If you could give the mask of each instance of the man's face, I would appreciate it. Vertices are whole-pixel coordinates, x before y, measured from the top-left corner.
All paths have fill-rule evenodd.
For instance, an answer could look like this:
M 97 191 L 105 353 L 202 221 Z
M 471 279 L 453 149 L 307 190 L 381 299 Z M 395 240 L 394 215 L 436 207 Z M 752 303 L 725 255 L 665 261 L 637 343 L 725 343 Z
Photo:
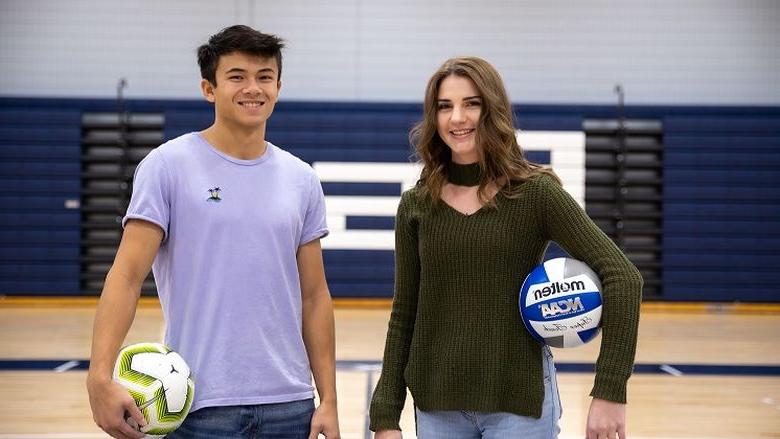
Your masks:
M 230 125 L 237 125 L 248 128 L 257 128 L 264 127 L 273 110 L 278 98 L 281 85 L 277 63 L 274 57 L 268 58 L 250 55 L 240 52 L 233 52 L 219 58 L 215 76 L 217 81 L 215 85 L 204 79 L 201 83 L 203 93 L 207 100 L 215 104 L 215 111 L 217 120 Z

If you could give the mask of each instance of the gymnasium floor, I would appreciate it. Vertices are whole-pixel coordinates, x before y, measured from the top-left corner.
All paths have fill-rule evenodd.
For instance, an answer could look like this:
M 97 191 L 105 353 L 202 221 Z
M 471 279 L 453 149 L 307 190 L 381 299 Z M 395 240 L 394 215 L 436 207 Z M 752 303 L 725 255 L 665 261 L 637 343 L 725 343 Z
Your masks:
M 643 306 L 636 372 L 629 383 L 628 436 L 633 439 L 686 438 L 780 438 L 780 305 L 741 305 L 667 304 L 651 303 Z M 17 299 L 0 297 L 0 438 L 35 438 L 84 439 L 105 437 L 92 423 L 84 384 L 95 304 L 94 299 Z M 369 307 L 359 303 L 338 302 L 336 312 L 339 403 L 342 437 L 346 439 L 367 438 L 365 427 L 366 401 L 378 376 L 389 310 L 388 302 Z M 597 355 L 598 341 L 583 347 L 569 350 L 554 350 L 564 410 L 561 439 L 582 438 L 589 400 L 587 396 L 592 382 L 592 365 Z M 159 340 L 163 324 L 159 306 L 155 300 L 143 299 L 126 343 Z M 414 438 L 413 416 L 408 403 L 401 421 L 406 438 Z

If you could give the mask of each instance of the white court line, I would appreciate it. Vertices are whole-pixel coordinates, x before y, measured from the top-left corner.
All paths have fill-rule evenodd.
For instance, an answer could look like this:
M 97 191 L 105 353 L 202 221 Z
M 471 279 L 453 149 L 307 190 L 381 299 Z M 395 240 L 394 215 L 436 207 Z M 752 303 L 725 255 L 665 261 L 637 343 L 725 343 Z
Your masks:
M 676 376 L 683 376 L 683 372 L 669 365 L 664 364 L 660 366 L 660 370 L 661 370 L 671 375 Z
M 67 371 L 76 367 L 80 364 L 78 363 L 80 362 L 73 360 L 66 362 L 55 368 L 53 370 L 58 373 Z

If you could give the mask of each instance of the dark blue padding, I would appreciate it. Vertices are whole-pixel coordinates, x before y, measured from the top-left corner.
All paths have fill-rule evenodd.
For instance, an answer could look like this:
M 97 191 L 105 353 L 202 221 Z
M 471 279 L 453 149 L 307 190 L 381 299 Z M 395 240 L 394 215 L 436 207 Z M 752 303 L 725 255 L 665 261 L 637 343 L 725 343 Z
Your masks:
M 542 115 L 538 115 L 534 114 L 532 109 L 525 109 L 520 105 L 520 110 L 515 112 L 515 119 L 516 125 L 519 129 L 524 130 L 557 131 L 582 131 L 582 125 L 583 119 L 582 115 L 578 114 Z
M 358 264 L 340 265 L 332 264 L 327 268 L 328 280 L 338 282 L 353 283 L 357 282 L 360 283 L 376 281 L 377 282 L 392 282 L 394 274 L 394 269 L 392 264 L 371 265 L 369 264 Z
M 667 254 L 664 262 L 673 267 L 666 275 L 671 276 L 682 271 L 691 269 L 716 271 L 717 270 L 752 270 L 760 264 L 762 270 L 767 269 L 780 270 L 780 258 L 765 257 L 751 253 L 727 251 L 718 252 L 690 249 L 684 252 L 680 251 L 673 254 Z M 773 289 L 779 294 L 773 283 L 767 284 L 767 289 Z M 719 283 L 712 283 L 711 286 L 723 286 Z M 702 279 L 703 285 L 707 285 L 706 279 Z M 738 284 L 732 284 L 732 288 L 737 288 Z
M 664 200 L 668 202 L 692 202 L 704 204 L 704 203 L 721 202 L 725 203 L 732 202 L 743 202 L 750 203 L 754 202 L 773 203 L 780 203 L 780 191 L 749 187 L 736 187 L 729 185 L 716 185 L 698 186 L 685 184 L 687 185 L 682 185 L 668 186 L 664 187 Z
M 46 280 L 42 281 L 35 278 L 20 280 L 8 280 L 0 279 L 0 294 L 9 295 L 39 295 L 43 296 L 52 295 L 66 295 L 73 296 L 81 294 L 79 287 L 78 276 L 67 275 L 69 276 L 61 276 L 64 280 Z
M 0 163 L 0 178 L 5 177 L 22 177 L 33 178 L 44 177 L 42 178 L 63 176 L 66 177 L 72 177 L 76 179 L 80 178 L 81 172 L 81 166 L 79 162 L 64 163 L 55 161 L 42 163 L 40 162 L 18 162 L 12 163 L 6 162 Z
M 670 134 L 693 133 L 698 133 L 710 135 L 716 134 L 723 134 L 728 136 L 741 134 L 745 135 L 777 137 L 780 136 L 780 124 L 778 124 L 778 117 L 708 117 L 669 117 L 664 120 L 664 128 L 665 132 Z
M 77 198 L 81 190 L 81 182 L 69 176 L 58 178 L 36 179 L 27 179 L 19 177 L 9 178 L 0 177 L 0 185 L 2 185 L 3 190 L 10 194 L 24 194 L 31 193 L 47 195 L 62 194 L 67 196 Z
M 667 167 L 664 171 L 664 183 L 669 185 L 684 184 L 720 184 L 729 183 L 735 186 L 742 187 L 753 187 L 759 190 L 763 187 L 767 188 L 780 186 L 780 173 L 774 170 L 754 170 L 734 168 L 728 169 L 711 165 L 705 161 L 701 161 L 696 169 L 681 169 L 674 167 Z
M 77 210 L 65 210 L 64 208 L 61 210 L 46 212 L 33 211 L 36 213 L 28 213 L 28 210 L 17 211 L 16 213 L 9 213 L 7 209 L 0 213 L 0 227 L 7 228 L 4 230 L 10 230 L 9 228 L 22 231 L 43 226 L 52 228 L 69 227 L 76 228 L 80 227 L 80 212 Z
M 62 128 L 58 127 L 48 127 L 43 124 L 38 126 L 0 126 L 0 148 L 4 145 L 11 145 L 26 144 L 30 145 L 58 143 L 64 145 L 79 145 L 81 141 L 81 129 L 80 125 Z
M 351 298 L 388 298 L 393 296 L 393 284 L 392 280 L 384 283 L 376 282 L 353 283 L 351 282 L 347 283 L 328 280 L 329 288 L 334 297 Z
M 17 106 L 8 106 L 9 100 L 0 100 L 0 184 L 4 188 L 0 200 L 0 229 L 0 294 L 79 294 L 80 211 L 66 209 L 65 200 L 79 200 L 81 168 L 81 108 L 61 108 L 54 105 L 35 108 L 35 102 L 25 102 Z
M 0 197 L 0 206 L 6 208 L 10 208 L 33 211 L 40 210 L 55 211 L 59 211 L 65 206 L 66 200 L 78 199 L 78 197 L 56 196 L 45 194 L 35 194 L 8 196 L 3 193 Z M 4 232 L 0 231 L 0 235 Z
M 686 151 L 694 153 L 721 152 L 733 153 L 737 154 L 745 152 L 759 152 L 763 151 L 772 152 L 780 146 L 780 136 L 772 137 L 763 137 L 753 136 L 749 133 L 729 136 L 716 135 L 711 133 L 687 134 L 675 134 L 665 132 L 663 141 L 665 147 L 671 152 Z
M 746 237 L 750 238 L 761 237 L 775 237 L 780 235 L 780 222 L 769 219 L 756 220 L 750 217 L 739 220 L 717 220 L 713 221 L 701 219 L 691 220 L 666 219 L 662 227 L 664 236 L 669 235 L 696 237 L 713 237 L 717 236 L 728 237 Z
M 37 230 L 11 231 L 5 230 L 0 232 L 0 241 L 4 246 L 11 247 L 22 245 L 31 245 L 35 246 L 68 244 L 79 245 L 81 238 L 79 231 L 69 227 L 64 230 L 58 230 L 51 226 L 47 226 Z
M 45 244 L 38 247 L 4 247 L 0 248 L 0 262 L 12 264 L 31 263 L 29 262 L 57 261 L 62 263 L 71 264 L 75 261 L 79 260 L 80 250 L 79 245 L 64 245 L 60 247 Z
M 5 162 L 39 161 L 60 162 L 71 162 L 78 163 L 81 158 L 81 150 L 80 145 L 76 146 L 72 145 L 24 145 L 4 144 L 0 146 L 0 161 Z
M 386 250 L 373 251 L 369 250 L 324 250 L 323 255 L 326 275 L 331 293 L 336 297 L 391 297 L 393 293 L 394 259 L 394 252 Z
M 325 195 L 340 196 L 358 196 L 362 195 L 379 196 L 401 196 L 401 183 L 353 183 L 331 182 L 323 182 L 322 187 Z
M 740 286 L 753 287 L 765 286 L 768 282 L 774 282 L 777 278 L 776 268 L 772 269 L 767 267 L 764 271 L 758 271 L 753 268 L 747 269 L 739 269 L 735 266 L 732 270 L 724 271 L 697 270 L 693 268 L 685 270 L 681 269 L 667 275 L 667 281 L 677 284 L 695 285 L 703 280 L 721 285 L 725 285 L 738 283 Z
M 748 216 L 754 219 L 768 219 L 773 220 L 780 219 L 780 204 L 776 205 L 772 205 L 753 203 L 717 203 L 707 204 L 703 203 L 699 204 L 666 202 L 663 206 L 665 216 L 670 219 L 695 219 L 722 220 L 733 219 L 740 220 Z
M 75 127 L 80 127 L 81 121 L 81 111 L 77 111 L 64 109 L 48 109 L 0 108 L 0 126 L 28 126 L 40 128 L 43 127 L 62 127 L 72 129 Z
M 706 148 L 696 152 L 680 152 L 670 151 L 666 153 L 664 158 L 669 164 L 668 168 L 680 168 L 689 169 L 705 161 L 713 167 L 718 167 L 727 172 L 734 169 L 775 170 L 780 166 L 780 154 L 771 149 L 757 151 L 753 150 L 733 148 L 725 152 L 720 152 L 715 148 Z M 780 148 L 780 141 L 777 147 Z
M 80 267 L 77 261 L 72 261 L 68 264 L 60 264 L 40 263 L 36 264 L 30 263 L 20 263 L 16 264 L 10 263 L 4 263 L 0 264 L 0 280 L 13 280 L 28 279 L 51 280 L 58 280 L 62 278 L 78 278 L 80 271 Z
M 780 301 L 780 294 L 772 277 L 780 267 L 780 200 L 777 189 L 780 185 L 780 115 L 775 114 L 753 115 L 702 115 L 668 116 L 663 119 L 665 134 L 663 228 L 663 277 L 664 297 L 671 300 L 713 300 Z
M 346 221 L 346 226 L 348 230 L 394 230 L 395 221 L 395 217 L 371 216 L 347 216 Z
M 391 250 L 327 250 L 323 257 L 326 265 L 335 264 L 374 264 L 385 265 L 394 263 L 394 252 Z
M 283 131 L 312 130 L 323 132 L 363 131 L 368 132 L 395 132 L 400 131 L 407 132 L 421 119 L 421 114 L 414 113 L 378 112 L 368 112 L 358 109 L 354 110 L 324 112 L 319 110 L 301 111 L 280 111 L 275 113 L 268 123 L 269 132 Z
M 729 251 L 740 253 L 752 253 L 757 255 L 770 256 L 776 256 L 777 250 L 780 246 L 780 236 L 756 236 L 752 237 L 740 236 L 708 236 L 704 237 L 696 236 L 690 236 L 686 233 L 677 234 L 675 233 L 669 233 L 664 235 L 664 248 L 671 253 L 684 253 L 693 249 L 709 253 Z
M 295 148 L 327 147 L 348 149 L 357 148 L 369 148 L 408 149 L 408 137 L 405 132 L 400 130 L 395 132 L 329 132 L 307 131 L 269 131 L 266 136 L 272 143 L 285 149 L 288 147 Z M 300 158 L 307 160 L 306 156 Z
M 304 148 L 288 147 L 284 147 L 285 150 L 311 164 L 315 162 L 362 162 L 395 163 L 412 162 L 410 150 L 404 148 L 388 149 L 357 148 L 343 149 L 333 149 L 325 147 Z

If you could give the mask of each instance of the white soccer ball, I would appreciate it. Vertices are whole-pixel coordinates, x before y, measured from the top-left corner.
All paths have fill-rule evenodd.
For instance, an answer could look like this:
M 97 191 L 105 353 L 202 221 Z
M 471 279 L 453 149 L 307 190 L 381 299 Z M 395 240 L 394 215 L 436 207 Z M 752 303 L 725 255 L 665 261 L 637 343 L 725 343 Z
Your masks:
M 190 368 L 179 354 L 159 343 L 139 343 L 124 347 L 118 355 L 113 374 L 113 379 L 125 387 L 133 398 L 145 418 L 147 425 L 139 430 L 147 434 L 146 438 L 161 438 L 179 427 L 189 412 L 194 396 L 194 383 L 190 375 Z

